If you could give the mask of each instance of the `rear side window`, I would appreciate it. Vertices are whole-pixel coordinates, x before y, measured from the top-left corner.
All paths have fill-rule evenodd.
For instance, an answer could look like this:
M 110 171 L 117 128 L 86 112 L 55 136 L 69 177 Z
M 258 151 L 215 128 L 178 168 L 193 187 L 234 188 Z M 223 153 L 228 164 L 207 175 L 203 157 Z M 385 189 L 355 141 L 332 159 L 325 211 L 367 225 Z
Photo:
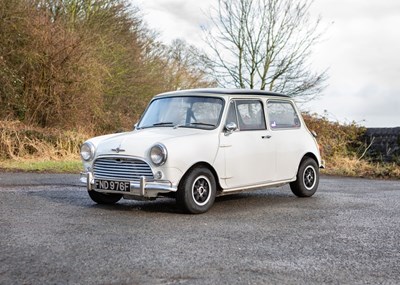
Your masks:
M 271 129 L 295 128 L 300 128 L 300 121 L 296 111 L 295 111 L 294 107 L 290 102 L 276 101 L 268 101 L 267 106 L 267 110 Z

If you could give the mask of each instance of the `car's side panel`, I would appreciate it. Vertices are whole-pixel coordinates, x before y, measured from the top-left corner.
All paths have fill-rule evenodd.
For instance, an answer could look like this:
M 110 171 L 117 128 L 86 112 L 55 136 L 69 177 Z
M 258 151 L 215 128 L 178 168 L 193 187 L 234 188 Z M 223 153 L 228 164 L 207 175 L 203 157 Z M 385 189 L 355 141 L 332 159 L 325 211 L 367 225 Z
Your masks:
M 276 148 L 276 175 L 275 179 L 279 181 L 282 180 L 294 179 L 296 176 L 300 162 L 306 152 L 310 152 L 319 157 L 319 152 L 315 141 L 305 124 L 300 112 L 291 100 L 283 99 L 266 100 L 267 106 L 267 118 L 268 126 L 271 131 L 271 140 L 274 141 Z M 281 109 L 278 113 L 271 116 L 272 109 L 270 107 L 274 106 L 283 105 L 286 107 Z M 279 126 L 279 115 L 287 125 Z
M 265 130 L 258 130 L 256 131 L 242 131 L 234 132 L 228 135 L 222 133 L 220 141 L 220 150 L 224 150 L 226 169 L 224 179 L 227 187 L 230 188 L 240 187 L 245 185 L 260 184 L 275 180 L 275 151 L 274 142 L 269 139 L 269 131 Z
M 276 180 L 283 180 L 290 179 L 296 176 L 299 164 L 299 162 L 304 154 L 308 150 L 307 146 L 313 143 L 310 135 L 302 128 L 297 129 L 276 130 L 272 131 L 271 140 L 275 141 L 276 149 Z

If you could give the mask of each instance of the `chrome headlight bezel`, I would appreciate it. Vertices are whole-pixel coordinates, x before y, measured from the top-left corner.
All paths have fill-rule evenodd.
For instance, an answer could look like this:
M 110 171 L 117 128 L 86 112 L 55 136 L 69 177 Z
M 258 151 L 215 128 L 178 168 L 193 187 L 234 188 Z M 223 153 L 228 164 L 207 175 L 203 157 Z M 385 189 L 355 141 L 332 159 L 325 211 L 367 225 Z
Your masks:
M 166 147 L 162 144 L 160 143 L 158 143 L 151 147 L 149 154 L 150 160 L 155 166 L 161 166 L 166 162 L 168 155 Z
M 92 160 L 94 158 L 95 154 L 95 146 L 90 142 L 86 142 L 81 146 L 80 151 L 80 155 L 82 159 L 83 160 L 87 162 Z

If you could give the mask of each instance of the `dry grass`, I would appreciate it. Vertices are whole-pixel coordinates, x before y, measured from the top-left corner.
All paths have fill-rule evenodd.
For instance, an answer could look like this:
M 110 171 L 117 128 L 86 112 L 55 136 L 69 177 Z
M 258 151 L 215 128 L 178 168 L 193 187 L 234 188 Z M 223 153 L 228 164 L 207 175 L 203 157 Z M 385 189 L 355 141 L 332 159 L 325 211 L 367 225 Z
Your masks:
M 82 163 L 80 159 L 72 160 L 49 160 L 27 159 L 19 159 L 17 160 L 6 160 L 0 161 L 0 170 L 14 172 L 14 171 L 31 172 L 69 173 L 79 173 L 82 169 Z
M 322 173 L 330 175 L 346 176 L 361 177 L 378 178 L 389 179 L 400 179 L 400 166 L 395 163 L 372 163 L 368 161 L 364 160 L 360 160 L 356 157 L 352 157 L 336 156 L 337 157 L 332 157 L 327 160 L 326 167 L 322 172 Z
M 89 136 L 77 131 L 67 131 L 55 129 L 34 127 L 26 125 L 18 121 L 0 121 L 0 160 L 15 160 L 15 161 L 40 159 L 43 160 L 75 160 L 79 159 L 79 148 L 82 142 L 88 138 Z
M 28 126 L 18 121 L 0 121 L 0 170 L 5 171 L 52 172 L 61 173 L 78 173 L 82 168 L 79 156 L 79 150 L 81 143 L 91 136 L 77 131 L 67 131 L 55 129 Z

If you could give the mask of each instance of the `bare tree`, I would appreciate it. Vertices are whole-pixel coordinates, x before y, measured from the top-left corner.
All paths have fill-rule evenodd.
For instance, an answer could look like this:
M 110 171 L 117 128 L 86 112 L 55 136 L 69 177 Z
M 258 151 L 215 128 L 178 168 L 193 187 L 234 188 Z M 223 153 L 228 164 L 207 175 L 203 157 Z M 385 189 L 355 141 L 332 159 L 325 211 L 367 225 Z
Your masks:
M 210 59 L 213 63 L 213 72 L 219 85 L 226 87 L 234 86 L 238 88 L 245 88 L 267 90 L 285 93 L 293 97 L 298 97 L 304 101 L 313 98 L 321 92 L 327 77 L 326 71 L 319 73 L 311 71 L 308 61 L 314 46 L 321 39 L 320 24 L 320 18 L 312 22 L 308 12 L 313 0 L 218 0 L 218 5 L 211 13 L 211 25 L 203 28 L 206 35 L 205 39 L 211 51 Z
M 206 55 L 195 47 L 187 44 L 183 39 L 175 39 L 171 45 L 167 47 L 166 53 L 166 68 L 163 69 L 167 71 L 165 75 L 168 80 L 165 80 L 170 84 L 169 88 L 173 90 L 206 87 L 214 87 L 217 85 L 212 80 L 207 72 L 209 69 L 208 59 Z

